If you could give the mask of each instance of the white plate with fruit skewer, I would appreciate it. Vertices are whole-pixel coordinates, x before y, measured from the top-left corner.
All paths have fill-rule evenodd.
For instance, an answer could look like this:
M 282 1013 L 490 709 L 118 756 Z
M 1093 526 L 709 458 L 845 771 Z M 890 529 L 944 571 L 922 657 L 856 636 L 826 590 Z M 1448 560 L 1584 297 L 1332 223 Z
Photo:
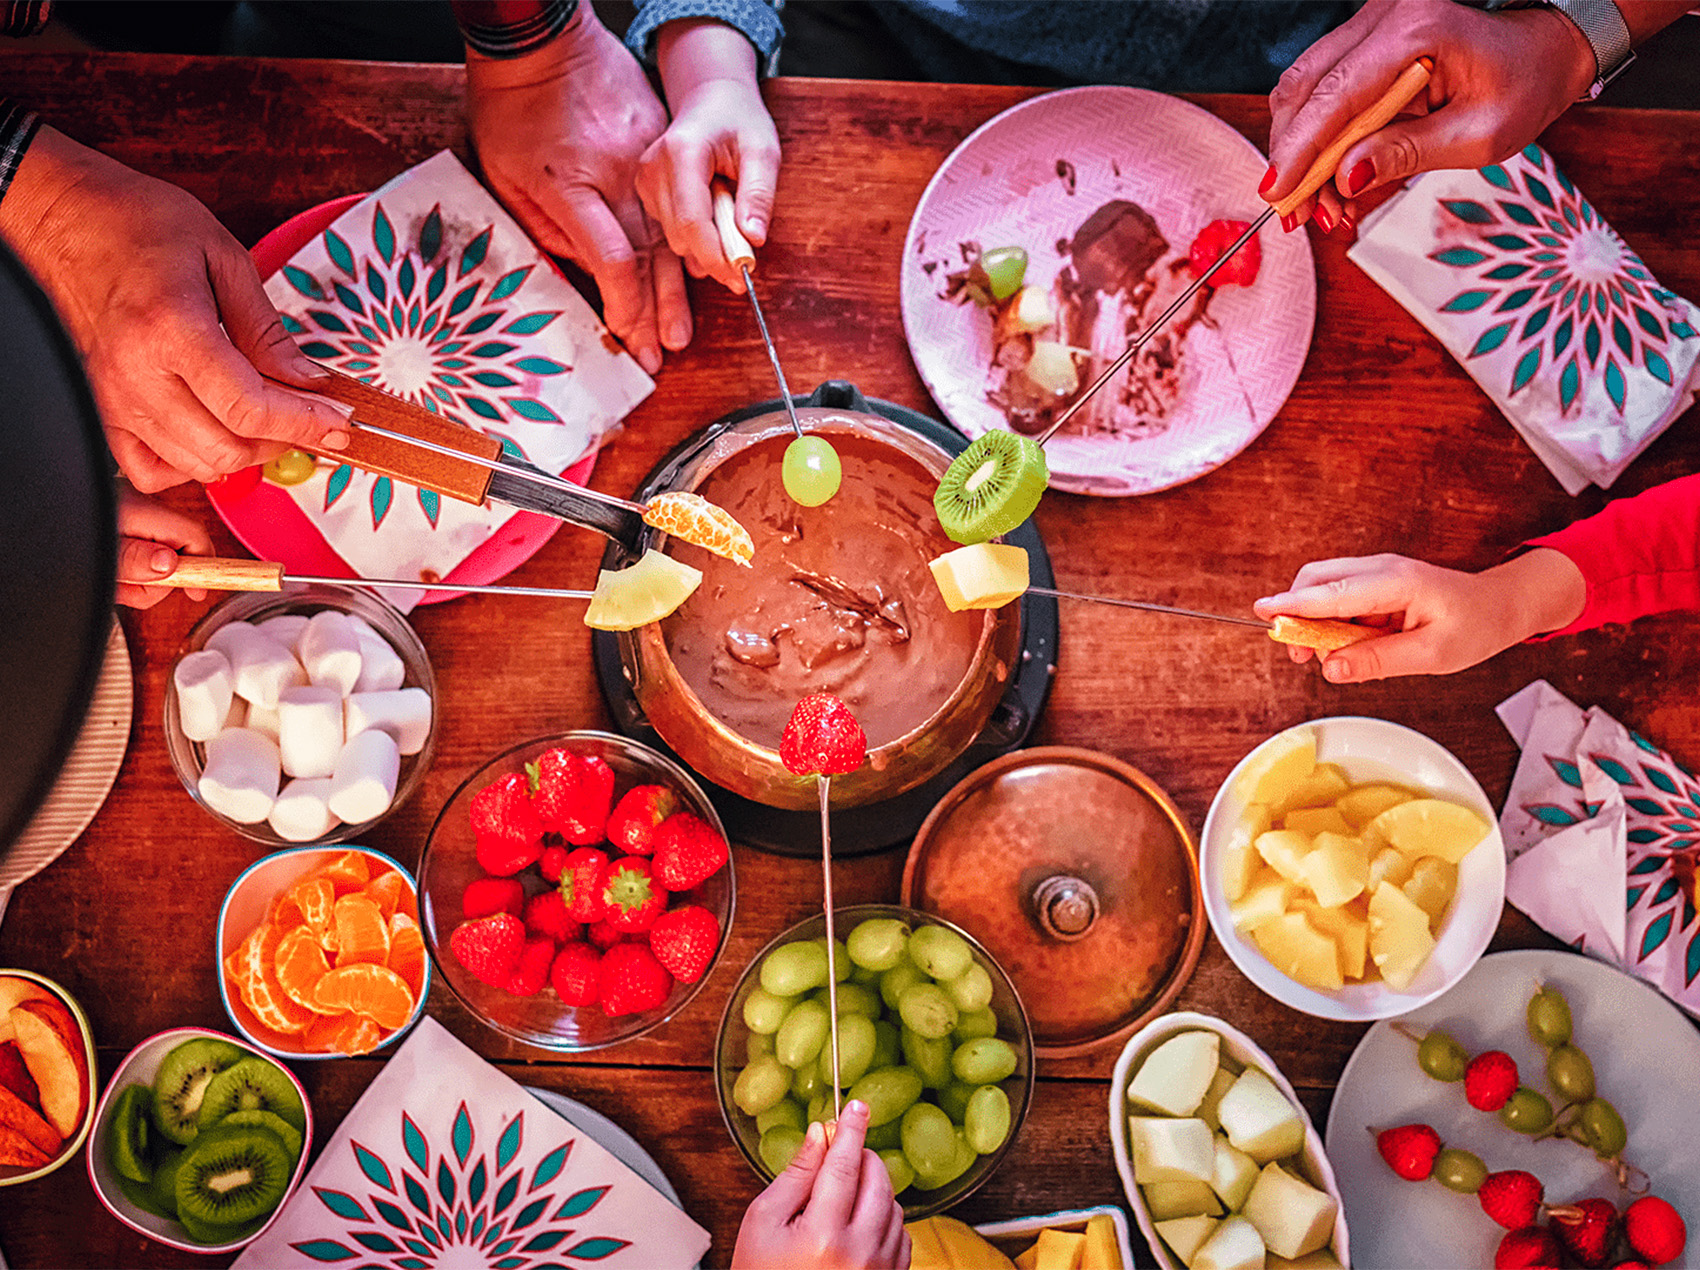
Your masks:
M 1218 220 L 1251 220 L 1263 207 L 1254 193 L 1268 161 L 1250 142 L 1216 116 L 1176 97 L 1125 87 L 1095 86 L 1050 93 L 1013 107 L 976 130 L 940 165 L 912 216 L 901 269 L 901 304 L 907 339 L 921 377 L 947 417 L 972 438 L 1024 416 L 1035 406 L 1026 380 L 993 366 L 1005 342 L 1025 353 L 1046 342 L 1038 363 L 1085 386 L 1189 280 L 1189 251 L 1201 232 Z M 1315 321 L 1315 266 L 1307 237 L 1266 229 L 1258 237 L 1263 259 L 1251 286 L 1223 285 L 1203 306 L 1177 318 L 1047 449 L 1054 488 L 1111 496 L 1152 492 L 1198 477 L 1236 455 L 1266 427 L 1288 397 L 1303 367 Z M 1037 296 L 1080 296 L 1098 320 L 1065 323 L 1079 339 L 1042 326 L 1000 342 L 989 308 L 966 300 L 948 279 L 966 272 L 976 251 L 1018 246 L 1027 254 L 1023 283 Z M 1137 276 L 1099 277 L 1082 259 L 1088 238 L 1101 244 L 1106 259 L 1135 260 Z M 1043 430 L 1042 403 L 1027 430 Z
M 1393 1024 L 1380 1021 L 1367 1032 L 1342 1073 L 1324 1134 L 1353 1234 L 1354 1264 L 1364 1269 L 1491 1265 L 1505 1231 L 1485 1214 L 1475 1195 L 1451 1191 L 1433 1180 L 1406 1182 L 1381 1158 L 1373 1131 L 1415 1123 L 1432 1127 L 1445 1148 L 1471 1152 L 1492 1172 L 1522 1170 L 1540 1179 L 1548 1205 L 1602 1196 L 1621 1209 L 1636 1197 L 1618 1186 L 1614 1169 L 1582 1144 L 1559 1136 L 1536 1140 L 1505 1127 L 1497 1114 L 1478 1110 L 1466 1100 L 1464 1083 L 1435 1080 L 1419 1066 L 1417 1044 L 1409 1037 L 1443 1029 L 1471 1056 L 1501 1050 L 1515 1061 L 1519 1083 L 1559 1102 L 1547 1074 L 1547 1050 L 1531 1036 L 1526 1020 L 1527 1004 L 1540 986 L 1558 989 L 1570 1005 L 1572 1041 L 1592 1062 L 1597 1093 L 1616 1108 L 1627 1134 L 1621 1157 L 1645 1174 L 1651 1193 L 1673 1204 L 1691 1233 L 1700 1229 L 1700 1195 L 1694 1183 L 1700 1107 L 1690 1095 L 1695 1073 L 1700 1073 L 1700 1032 L 1667 1000 L 1643 983 L 1582 955 L 1548 950 L 1514 950 L 1487 956 L 1450 992 Z M 1699 1265 L 1693 1243 L 1672 1265 Z

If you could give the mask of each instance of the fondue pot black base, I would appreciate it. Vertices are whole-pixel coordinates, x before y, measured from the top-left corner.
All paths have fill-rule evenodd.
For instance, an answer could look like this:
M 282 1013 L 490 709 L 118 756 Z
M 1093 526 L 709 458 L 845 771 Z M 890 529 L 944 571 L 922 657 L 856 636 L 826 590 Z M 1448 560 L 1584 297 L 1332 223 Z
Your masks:
M 1022 653 L 1017 670 L 981 735 L 951 765 L 921 785 L 891 800 L 832 812 L 833 854 L 852 857 L 887 850 L 910 840 L 935 803 L 968 772 L 1001 755 L 1025 746 L 1046 700 L 1058 655 L 1058 610 L 1055 598 L 1030 595 L 1022 597 Z M 782 810 L 754 802 L 705 780 L 704 786 L 733 840 L 786 856 L 815 857 L 821 849 L 818 812 Z M 961 453 L 969 441 L 947 425 L 892 402 L 866 398 L 850 383 L 829 380 L 807 397 L 795 396 L 793 404 L 876 414 L 914 431 L 950 453 Z M 617 635 L 596 630 L 592 642 L 597 675 L 616 731 L 677 757 L 647 723 L 622 669 Z M 674 450 L 647 477 L 642 488 L 663 488 L 686 456 L 697 452 L 723 429 L 782 408 L 777 398 L 727 414 Z M 1047 551 L 1034 524 L 1030 520 L 1005 538 L 1028 551 L 1032 585 L 1049 588 L 1055 585 Z M 602 567 L 613 568 L 629 560 L 621 547 L 610 544 Z

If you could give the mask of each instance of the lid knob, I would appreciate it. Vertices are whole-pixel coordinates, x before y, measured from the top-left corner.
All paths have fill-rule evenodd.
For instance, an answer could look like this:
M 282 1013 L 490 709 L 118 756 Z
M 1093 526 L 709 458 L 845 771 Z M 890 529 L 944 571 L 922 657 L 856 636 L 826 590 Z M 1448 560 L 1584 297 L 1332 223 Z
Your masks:
M 1040 927 L 1051 937 L 1065 942 L 1077 940 L 1085 936 L 1099 914 L 1099 899 L 1090 884 L 1076 877 L 1061 875 L 1045 878 L 1035 889 L 1033 898 Z

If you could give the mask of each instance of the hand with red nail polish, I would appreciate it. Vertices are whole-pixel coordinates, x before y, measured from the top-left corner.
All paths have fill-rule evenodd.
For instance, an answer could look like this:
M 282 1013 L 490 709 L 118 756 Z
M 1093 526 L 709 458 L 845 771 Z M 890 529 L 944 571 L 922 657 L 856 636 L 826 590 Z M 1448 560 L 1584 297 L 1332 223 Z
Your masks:
M 177 566 L 179 553 L 207 556 L 213 555 L 213 543 L 202 523 L 174 511 L 120 482 L 118 492 L 118 522 L 119 540 L 116 603 L 146 610 L 167 597 L 173 588 L 139 585 L 171 574 Z M 205 599 L 205 590 L 185 589 L 185 595 L 194 600 Z

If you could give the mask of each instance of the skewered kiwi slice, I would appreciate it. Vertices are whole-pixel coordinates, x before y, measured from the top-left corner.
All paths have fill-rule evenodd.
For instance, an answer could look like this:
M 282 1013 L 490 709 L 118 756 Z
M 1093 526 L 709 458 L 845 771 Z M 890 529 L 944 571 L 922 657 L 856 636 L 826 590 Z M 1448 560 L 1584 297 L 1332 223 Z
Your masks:
M 202 1131 L 218 1124 L 232 1112 L 244 1110 L 269 1110 L 299 1131 L 305 1128 L 305 1116 L 300 1097 L 286 1075 L 270 1061 L 256 1057 L 248 1057 L 217 1074 L 206 1088 L 199 1110 L 199 1124 Z
M 186 1144 L 194 1139 L 199 1129 L 198 1117 L 204 1096 L 214 1077 L 243 1058 L 244 1051 L 232 1043 L 211 1038 L 197 1038 L 177 1046 L 166 1055 L 159 1068 L 153 1084 L 155 1122 L 166 1137 L 179 1144 Z
M 1002 430 L 994 430 L 981 435 L 951 462 L 934 495 L 934 505 L 942 528 L 953 541 L 967 545 L 985 542 L 1017 528 L 1033 513 L 1048 486 L 1048 468 L 1042 448 L 1033 439 Z
M 191 1223 L 222 1227 L 233 1226 L 269 1214 L 281 1200 L 288 1187 L 292 1166 L 285 1144 L 264 1127 L 218 1126 L 201 1132 L 178 1166 L 175 1188 L 179 1220 L 199 1239 Z M 210 1242 L 225 1242 L 232 1236 L 220 1231 Z

